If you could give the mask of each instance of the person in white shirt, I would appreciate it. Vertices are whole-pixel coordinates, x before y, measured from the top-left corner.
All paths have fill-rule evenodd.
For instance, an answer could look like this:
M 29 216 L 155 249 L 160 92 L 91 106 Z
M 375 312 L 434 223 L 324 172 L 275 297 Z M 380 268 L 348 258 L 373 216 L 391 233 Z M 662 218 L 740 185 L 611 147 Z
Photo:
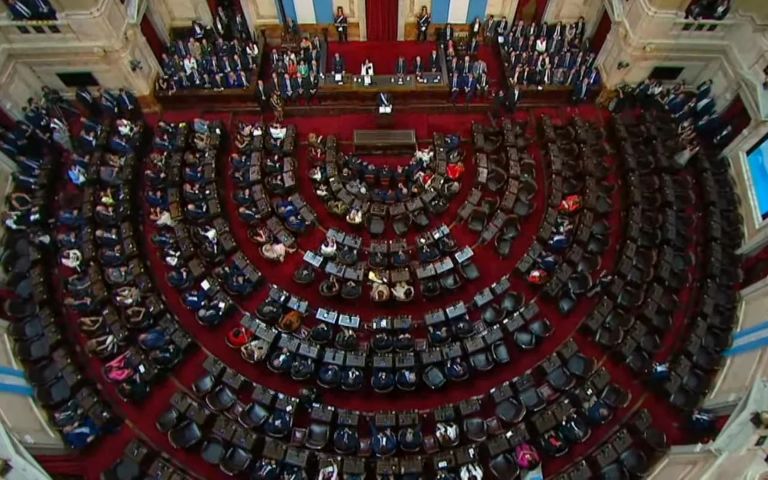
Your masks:
M 483 480 L 483 471 L 481 467 L 476 463 L 470 463 L 463 466 L 460 471 L 460 476 L 461 480 Z
M 545 36 L 541 36 L 536 40 L 535 45 L 535 51 L 541 54 L 545 53 L 547 49 L 547 39 Z
M 287 129 L 278 124 L 272 124 L 269 128 L 271 137 L 277 140 L 283 140 L 287 132 Z
M 374 75 L 374 67 L 372 61 L 371 63 L 369 59 L 366 59 L 362 65 L 361 68 L 361 75 L 364 76 L 370 76 Z
M 183 62 L 183 66 L 187 75 L 190 75 L 192 71 L 197 69 L 197 63 L 193 56 L 192 55 L 188 55 L 184 60 Z

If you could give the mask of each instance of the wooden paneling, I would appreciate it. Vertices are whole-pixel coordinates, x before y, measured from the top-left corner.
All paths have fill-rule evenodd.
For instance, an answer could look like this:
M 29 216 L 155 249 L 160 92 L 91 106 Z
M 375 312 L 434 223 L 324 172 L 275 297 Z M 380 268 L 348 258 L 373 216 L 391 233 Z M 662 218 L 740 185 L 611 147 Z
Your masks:
M 311 38 L 316 34 L 322 38 L 325 30 L 328 36 L 328 41 L 337 42 L 337 32 L 332 24 L 300 24 L 300 31 L 304 34 L 309 34 Z M 259 25 L 257 28 L 264 31 L 268 42 L 271 45 L 278 43 L 282 37 L 283 26 L 279 24 L 273 24 L 269 25 Z M 350 41 L 360 41 L 360 25 L 356 22 L 350 22 L 348 28 L 348 37 Z

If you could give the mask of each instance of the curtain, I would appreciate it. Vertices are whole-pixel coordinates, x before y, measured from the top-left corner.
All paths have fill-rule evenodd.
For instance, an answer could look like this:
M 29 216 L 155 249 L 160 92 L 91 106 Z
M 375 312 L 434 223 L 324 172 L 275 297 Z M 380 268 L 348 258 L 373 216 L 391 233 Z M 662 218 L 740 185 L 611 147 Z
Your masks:
M 735 97 L 721 115 L 724 124 L 730 124 L 733 129 L 733 137 L 739 135 L 751 122 L 751 117 L 748 110 L 744 104 L 740 94 Z
M 12 116 L 9 115 L 4 109 L 0 107 L 0 127 L 9 128 L 7 129 L 13 128 L 15 122 Z
M 592 49 L 595 53 L 599 53 L 611 29 L 612 23 L 609 15 L 606 9 L 599 22 L 592 38 Z
M 397 41 L 398 31 L 398 0 L 366 0 L 366 16 L 367 38 L 370 41 Z
M 166 48 L 162 40 L 159 36 L 154 26 L 146 13 L 142 18 L 140 25 L 141 31 L 146 40 L 158 61 L 161 61 L 162 55 L 165 52 Z

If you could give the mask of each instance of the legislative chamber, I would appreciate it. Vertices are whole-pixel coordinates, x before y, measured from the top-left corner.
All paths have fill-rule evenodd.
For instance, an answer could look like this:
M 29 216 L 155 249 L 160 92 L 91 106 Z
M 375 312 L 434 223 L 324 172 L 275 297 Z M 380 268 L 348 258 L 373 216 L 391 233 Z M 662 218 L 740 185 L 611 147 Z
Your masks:
M 3 0 L 0 4 L 0 177 L 5 185 L 1 247 L 0 477 L 9 479 L 158 480 L 458 480 L 611 479 L 708 480 L 761 478 L 768 473 L 768 374 L 768 247 L 768 6 L 761 0 L 417 0 Z

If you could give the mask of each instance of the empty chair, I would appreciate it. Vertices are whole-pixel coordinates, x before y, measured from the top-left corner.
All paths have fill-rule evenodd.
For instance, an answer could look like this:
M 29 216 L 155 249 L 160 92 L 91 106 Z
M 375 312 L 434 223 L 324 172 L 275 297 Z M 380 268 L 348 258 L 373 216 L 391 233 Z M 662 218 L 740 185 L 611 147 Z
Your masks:
M 460 264 L 459 270 L 462 275 L 466 279 L 471 281 L 476 279 L 480 277 L 480 273 L 476 265 L 471 261 L 466 261 Z
M 511 360 L 507 347 L 503 341 L 498 341 L 492 345 L 491 352 L 494 359 L 496 363 L 502 364 L 509 363 Z
M 506 293 L 500 304 L 501 309 L 506 313 L 511 313 L 515 312 L 523 307 L 525 302 L 525 298 L 523 294 L 517 292 L 511 291 Z
M 305 446 L 308 448 L 318 450 L 323 449 L 328 443 L 330 436 L 330 429 L 327 424 L 321 423 L 313 422 L 308 429 L 305 441 Z
M 230 408 L 236 402 L 237 398 L 236 396 L 228 386 L 224 385 L 220 385 L 205 396 L 206 403 L 213 411 L 222 411 Z
M 477 417 L 464 418 L 463 429 L 467 437 L 471 441 L 479 442 L 485 440 L 487 436 L 485 421 L 481 418 Z
M 563 315 L 567 315 L 573 311 L 577 304 L 577 300 L 573 294 L 569 290 L 565 290 L 561 295 L 558 300 L 558 311 Z
M 614 409 L 624 408 L 628 405 L 632 395 L 627 391 L 611 383 L 609 383 L 604 390 L 600 398 L 609 406 Z
M 176 448 L 189 448 L 201 441 L 202 437 L 202 433 L 198 425 L 191 421 L 187 420 L 182 423 L 168 432 L 168 441 Z
M 591 278 L 587 273 L 581 272 L 576 272 L 569 277 L 567 282 L 568 288 L 574 296 L 578 296 L 583 294 L 587 292 L 592 286 L 592 282 Z
M 192 389 L 195 394 L 199 397 L 204 396 L 210 392 L 216 384 L 216 380 L 214 376 L 208 373 L 206 373 L 195 381 L 192 385 Z
M 543 338 L 549 337 L 553 330 L 553 328 L 550 322 L 547 318 L 541 318 L 533 321 L 528 324 L 528 327 L 531 332 L 538 337 Z
M 474 209 L 471 213 L 468 219 L 468 226 L 469 230 L 479 233 L 483 231 L 486 225 L 487 221 L 487 214 L 483 211 L 479 209 Z
M 233 446 L 226 453 L 222 459 L 220 465 L 221 470 L 228 475 L 232 476 L 240 474 L 247 469 L 252 459 L 251 453 L 239 447 Z
M 482 351 L 471 355 L 469 359 L 471 366 L 475 369 L 479 371 L 486 371 L 491 369 L 494 365 L 493 359 L 488 351 Z
M 565 391 L 571 388 L 575 383 L 575 379 L 564 367 L 559 366 L 547 373 L 546 380 L 551 386 L 557 390 L 561 391 Z
M 218 437 L 209 437 L 204 442 L 201 448 L 201 456 L 205 462 L 214 465 L 219 465 L 225 454 L 225 448 L 223 443 Z
M 498 403 L 495 408 L 495 415 L 508 424 L 516 423 L 522 420 L 526 412 L 525 407 L 520 402 L 513 398 L 508 398 Z
M 399 236 L 405 236 L 409 230 L 411 221 L 410 217 L 404 215 L 393 218 L 393 226 L 395 233 Z
M 506 452 L 491 459 L 489 463 L 489 468 L 494 476 L 499 480 L 514 480 L 519 477 L 520 471 L 512 453 Z
M 269 416 L 269 412 L 261 404 L 255 403 L 251 403 L 240 413 L 238 419 L 242 425 L 248 428 L 257 428 L 265 423 Z
M 537 341 L 535 335 L 531 331 L 526 328 L 521 328 L 516 330 L 514 334 L 514 341 L 516 345 L 520 348 L 524 350 L 529 350 L 535 348 Z
M 569 372 L 578 377 L 582 378 L 586 378 L 593 372 L 595 365 L 595 361 L 591 358 L 587 357 L 582 354 L 577 352 L 567 359 L 566 366 Z
M 59 379 L 47 385 L 39 386 L 35 388 L 35 397 L 39 403 L 44 406 L 51 407 L 62 404 L 67 400 L 71 398 L 72 394 L 71 388 L 68 382 L 63 378 L 59 378 Z
M 383 218 L 375 215 L 370 215 L 367 219 L 367 224 L 368 230 L 371 235 L 378 236 L 384 233 L 385 228 L 386 224 Z M 397 232 L 398 220 L 395 218 L 395 228 Z M 407 232 L 407 225 L 405 228 Z
M 161 432 L 166 433 L 170 431 L 174 427 L 175 427 L 181 417 L 180 413 L 175 407 L 171 407 L 162 413 L 158 418 L 155 423 L 157 429 Z
M 643 477 L 648 473 L 649 467 L 647 457 L 642 451 L 636 448 L 632 447 L 621 453 L 619 460 L 629 474 L 637 479 Z
M 625 468 L 619 463 L 613 463 L 604 467 L 600 471 L 599 478 L 602 480 L 628 480 L 629 478 L 628 474 Z
M 501 320 L 501 313 L 499 308 L 493 304 L 489 304 L 483 311 L 481 317 L 484 322 L 489 325 L 493 325 L 497 323 Z
M 535 387 L 529 387 L 520 392 L 518 397 L 523 406 L 528 410 L 534 412 L 540 410 L 546 406 L 546 401 Z

